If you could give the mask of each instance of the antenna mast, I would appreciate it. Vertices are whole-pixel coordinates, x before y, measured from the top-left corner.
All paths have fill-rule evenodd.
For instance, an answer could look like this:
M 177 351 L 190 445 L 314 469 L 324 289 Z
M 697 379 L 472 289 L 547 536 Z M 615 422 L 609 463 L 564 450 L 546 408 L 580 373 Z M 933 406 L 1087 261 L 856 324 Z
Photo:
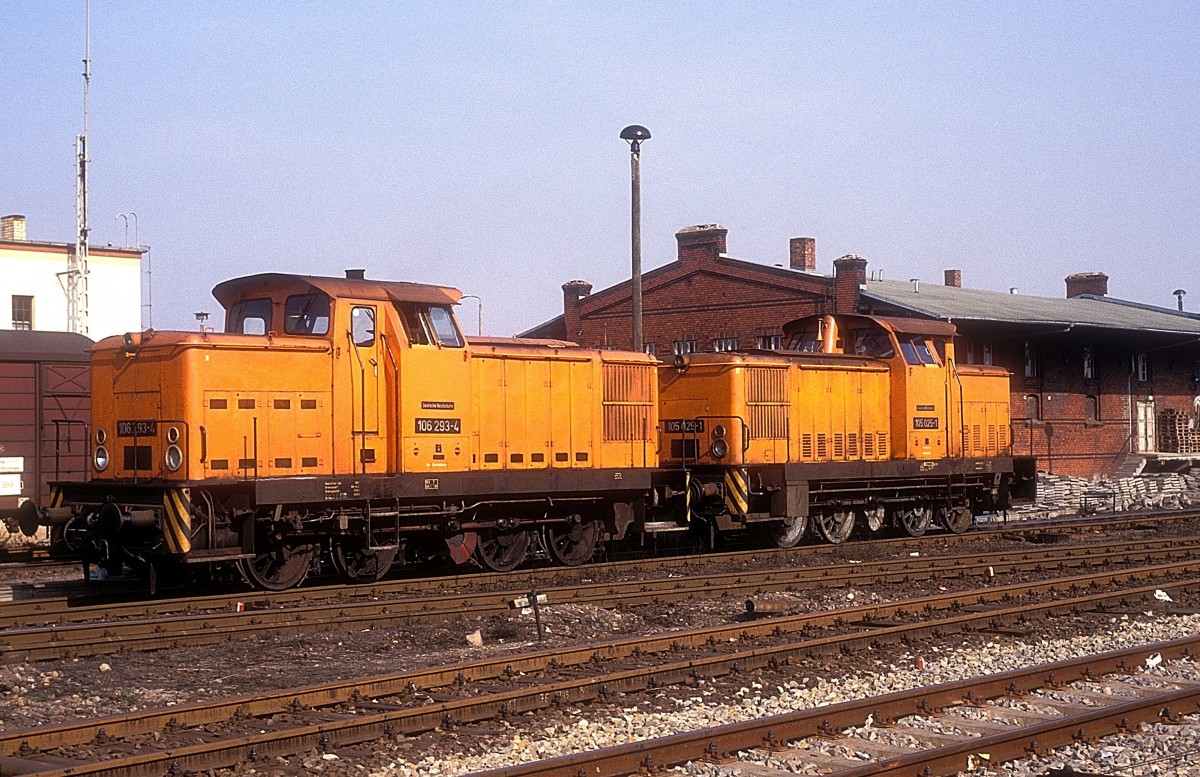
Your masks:
M 83 133 L 77 136 L 77 165 L 76 240 L 74 252 L 69 255 L 66 276 L 66 286 L 68 330 L 86 335 L 89 331 L 88 276 L 88 238 L 89 234 L 87 194 L 87 170 L 88 90 L 90 78 L 90 0 L 85 1 L 85 56 L 83 60 L 84 96 L 84 112 Z

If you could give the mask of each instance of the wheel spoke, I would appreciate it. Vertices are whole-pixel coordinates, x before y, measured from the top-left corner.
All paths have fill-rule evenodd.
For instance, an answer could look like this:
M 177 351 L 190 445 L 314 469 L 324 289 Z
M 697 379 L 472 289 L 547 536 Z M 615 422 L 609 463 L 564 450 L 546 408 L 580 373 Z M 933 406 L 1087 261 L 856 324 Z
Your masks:
M 525 560 L 529 544 L 529 536 L 525 530 L 501 533 L 494 530 L 481 534 L 474 556 L 479 565 L 491 571 L 504 572 L 512 570 Z
M 586 520 L 564 526 L 547 526 L 547 544 L 550 555 L 559 563 L 568 566 L 576 566 L 590 560 L 594 554 L 600 535 L 600 523 L 592 520 Z
M 776 547 L 785 549 L 794 547 L 799 544 L 804 537 L 808 526 L 808 516 L 793 516 L 779 523 L 773 524 L 770 531 L 771 538 Z
M 280 544 L 275 547 L 260 553 L 252 559 L 246 559 L 241 562 L 242 571 L 250 582 L 257 587 L 277 591 L 297 586 L 306 578 L 317 547 L 312 544 Z

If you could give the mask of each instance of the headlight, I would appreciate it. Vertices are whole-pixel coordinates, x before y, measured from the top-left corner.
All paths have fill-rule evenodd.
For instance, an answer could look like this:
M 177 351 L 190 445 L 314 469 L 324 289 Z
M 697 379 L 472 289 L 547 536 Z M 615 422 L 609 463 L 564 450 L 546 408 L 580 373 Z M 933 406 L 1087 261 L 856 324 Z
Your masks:
M 178 442 L 180 435 L 180 430 L 176 426 L 171 426 L 166 433 L 166 438 L 169 444 L 174 444 Z
M 726 427 L 722 424 L 716 424 L 713 428 L 712 433 L 713 437 L 718 438 L 724 438 L 727 432 Z
M 96 443 L 99 445 L 103 445 L 107 439 L 107 435 L 106 431 L 102 428 L 97 428 L 95 435 Z
M 727 455 L 729 448 L 728 442 L 725 439 L 719 438 L 714 440 L 710 449 L 712 456 L 719 459 L 723 458 Z
M 178 446 L 172 445 L 166 449 L 164 460 L 165 464 L 169 470 L 174 471 L 178 470 L 182 464 L 183 458 L 182 452 Z
M 98 446 L 94 453 L 94 465 L 97 471 L 101 471 L 105 470 L 109 463 L 109 453 L 104 446 Z

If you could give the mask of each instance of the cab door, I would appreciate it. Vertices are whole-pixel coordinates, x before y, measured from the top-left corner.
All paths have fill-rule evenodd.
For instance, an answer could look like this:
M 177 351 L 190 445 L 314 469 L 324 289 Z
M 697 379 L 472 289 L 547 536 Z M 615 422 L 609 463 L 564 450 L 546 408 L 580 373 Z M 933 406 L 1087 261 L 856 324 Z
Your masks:
M 355 470 L 362 473 L 383 471 L 386 464 L 386 439 L 381 430 L 380 413 L 382 371 L 377 309 L 374 305 L 356 304 L 351 307 L 348 340 L 349 358 L 347 363 L 350 374 L 352 417 L 351 425 L 354 448 Z

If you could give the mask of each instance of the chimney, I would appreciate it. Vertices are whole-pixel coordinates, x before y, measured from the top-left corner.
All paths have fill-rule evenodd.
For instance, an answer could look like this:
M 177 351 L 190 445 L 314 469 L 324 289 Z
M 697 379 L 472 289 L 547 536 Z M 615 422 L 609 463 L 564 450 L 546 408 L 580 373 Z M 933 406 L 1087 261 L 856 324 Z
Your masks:
M 361 280 L 365 280 L 365 269 L 345 269 L 345 275 L 346 279 Z
M 860 287 L 867 282 L 867 260 L 854 255 L 846 255 L 834 261 L 834 313 L 843 314 L 856 314 Z
M 564 305 L 564 325 L 567 340 L 578 342 L 581 338 L 581 320 L 579 312 L 579 304 L 581 299 L 588 296 L 593 288 L 591 284 L 583 280 L 571 280 L 562 285 Z
M 815 239 L 810 237 L 798 237 L 790 239 L 790 269 L 801 271 L 816 272 Z
M 961 288 L 962 284 L 962 274 L 960 269 L 948 269 L 944 271 L 944 285 L 950 287 Z
M 685 227 L 676 233 L 678 248 L 678 259 L 683 264 L 701 263 L 715 261 L 718 256 L 726 252 L 726 239 L 728 230 L 720 225 L 716 224 L 708 224 Z
M 26 241 L 26 216 L 18 214 L 13 214 L 0 217 L 0 240 L 9 241 Z
M 1100 296 L 1106 296 L 1108 277 L 1104 272 L 1089 272 L 1087 273 L 1078 273 L 1070 275 L 1065 278 L 1067 298 L 1073 298 L 1085 294 Z

